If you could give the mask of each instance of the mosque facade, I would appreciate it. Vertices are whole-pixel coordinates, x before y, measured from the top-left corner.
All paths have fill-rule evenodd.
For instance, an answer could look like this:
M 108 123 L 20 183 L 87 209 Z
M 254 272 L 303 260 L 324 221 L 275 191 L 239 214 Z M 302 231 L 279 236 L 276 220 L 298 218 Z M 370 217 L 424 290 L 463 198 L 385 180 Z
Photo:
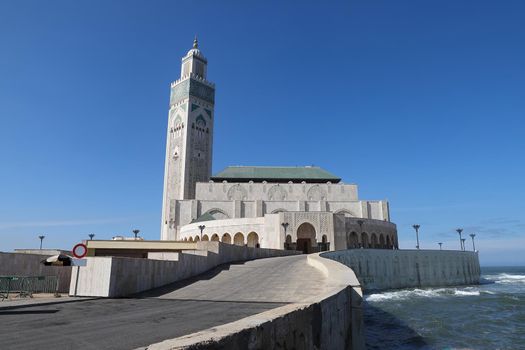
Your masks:
M 215 94 L 215 85 L 207 80 L 207 60 L 201 52 L 196 38 L 193 47 L 182 59 L 181 77 L 171 84 L 170 106 L 168 120 L 161 231 L 161 240 L 195 241 L 204 240 L 221 241 L 225 243 L 277 249 L 295 249 L 308 253 L 320 251 L 359 248 L 397 249 L 398 245 L 396 225 L 390 222 L 389 205 L 387 200 L 359 200 L 357 184 L 344 184 L 340 178 L 319 167 L 231 166 L 212 176 L 212 156 Z

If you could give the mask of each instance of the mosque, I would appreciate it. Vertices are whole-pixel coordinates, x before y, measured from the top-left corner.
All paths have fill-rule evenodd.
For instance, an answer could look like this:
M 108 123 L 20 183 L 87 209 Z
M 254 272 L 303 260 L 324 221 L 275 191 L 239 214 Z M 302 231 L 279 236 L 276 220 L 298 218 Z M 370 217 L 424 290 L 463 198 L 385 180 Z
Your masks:
M 215 85 L 207 79 L 207 60 L 201 51 L 195 38 L 192 49 L 182 58 L 181 77 L 171 84 L 170 106 L 168 118 L 161 232 L 161 240 L 195 241 L 208 240 L 254 247 L 301 250 L 305 253 L 356 248 L 398 249 L 398 241 L 396 225 L 390 222 L 389 205 L 386 200 L 364 200 L 358 198 L 357 184 L 344 184 L 339 177 L 319 167 L 231 166 L 212 176 L 212 167 Z

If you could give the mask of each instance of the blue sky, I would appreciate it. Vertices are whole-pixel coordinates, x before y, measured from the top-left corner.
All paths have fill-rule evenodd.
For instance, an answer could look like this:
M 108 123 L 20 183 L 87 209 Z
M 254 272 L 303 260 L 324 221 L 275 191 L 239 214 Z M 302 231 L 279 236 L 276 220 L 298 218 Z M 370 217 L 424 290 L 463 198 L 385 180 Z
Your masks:
M 522 198 L 525 193 L 525 3 L 521 1 L 300 1 L 201 1 L 197 7 L 193 1 L 0 1 L 0 250 L 7 251 L 20 247 L 38 247 L 38 234 L 45 234 L 44 247 L 69 248 L 92 232 L 101 240 L 139 228 L 147 239 L 159 239 L 165 137 L 170 83 L 180 75 L 180 59 L 190 47 L 195 34 L 199 35 L 200 47 L 209 60 L 208 78 L 217 84 L 213 171 L 217 172 L 228 165 L 318 165 L 342 177 L 346 183 L 358 183 L 362 199 L 389 199 L 392 219 L 397 224 L 402 249 L 416 245 L 411 224 L 420 223 L 421 248 L 437 248 L 437 241 L 452 249 L 458 248 L 457 226 L 476 234 L 482 265 L 525 264 L 525 216 Z

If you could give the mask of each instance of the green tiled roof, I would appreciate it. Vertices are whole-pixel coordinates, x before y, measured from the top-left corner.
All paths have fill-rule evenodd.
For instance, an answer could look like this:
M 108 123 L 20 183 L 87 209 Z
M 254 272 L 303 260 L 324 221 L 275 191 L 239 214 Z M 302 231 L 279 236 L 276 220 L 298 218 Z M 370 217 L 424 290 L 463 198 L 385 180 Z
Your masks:
M 204 214 L 193 220 L 190 222 L 193 223 L 207 221 L 216 220 L 215 216 L 214 218 L 210 213 L 204 213 Z
M 263 181 L 272 182 L 286 182 L 290 181 L 297 182 L 314 182 L 318 183 L 327 182 L 337 183 L 342 179 L 319 167 L 312 166 L 298 167 L 272 167 L 250 166 L 230 166 L 210 178 L 214 181 L 247 182 L 250 181 L 259 182 Z

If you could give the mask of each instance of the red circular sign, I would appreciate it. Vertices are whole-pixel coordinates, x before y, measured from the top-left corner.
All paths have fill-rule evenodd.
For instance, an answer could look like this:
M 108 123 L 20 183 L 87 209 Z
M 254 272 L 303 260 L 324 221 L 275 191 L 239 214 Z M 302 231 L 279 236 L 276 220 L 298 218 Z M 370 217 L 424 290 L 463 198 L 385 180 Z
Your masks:
M 75 257 L 80 259 L 87 255 L 87 247 L 85 244 L 81 243 L 75 245 L 72 252 L 74 256 Z

